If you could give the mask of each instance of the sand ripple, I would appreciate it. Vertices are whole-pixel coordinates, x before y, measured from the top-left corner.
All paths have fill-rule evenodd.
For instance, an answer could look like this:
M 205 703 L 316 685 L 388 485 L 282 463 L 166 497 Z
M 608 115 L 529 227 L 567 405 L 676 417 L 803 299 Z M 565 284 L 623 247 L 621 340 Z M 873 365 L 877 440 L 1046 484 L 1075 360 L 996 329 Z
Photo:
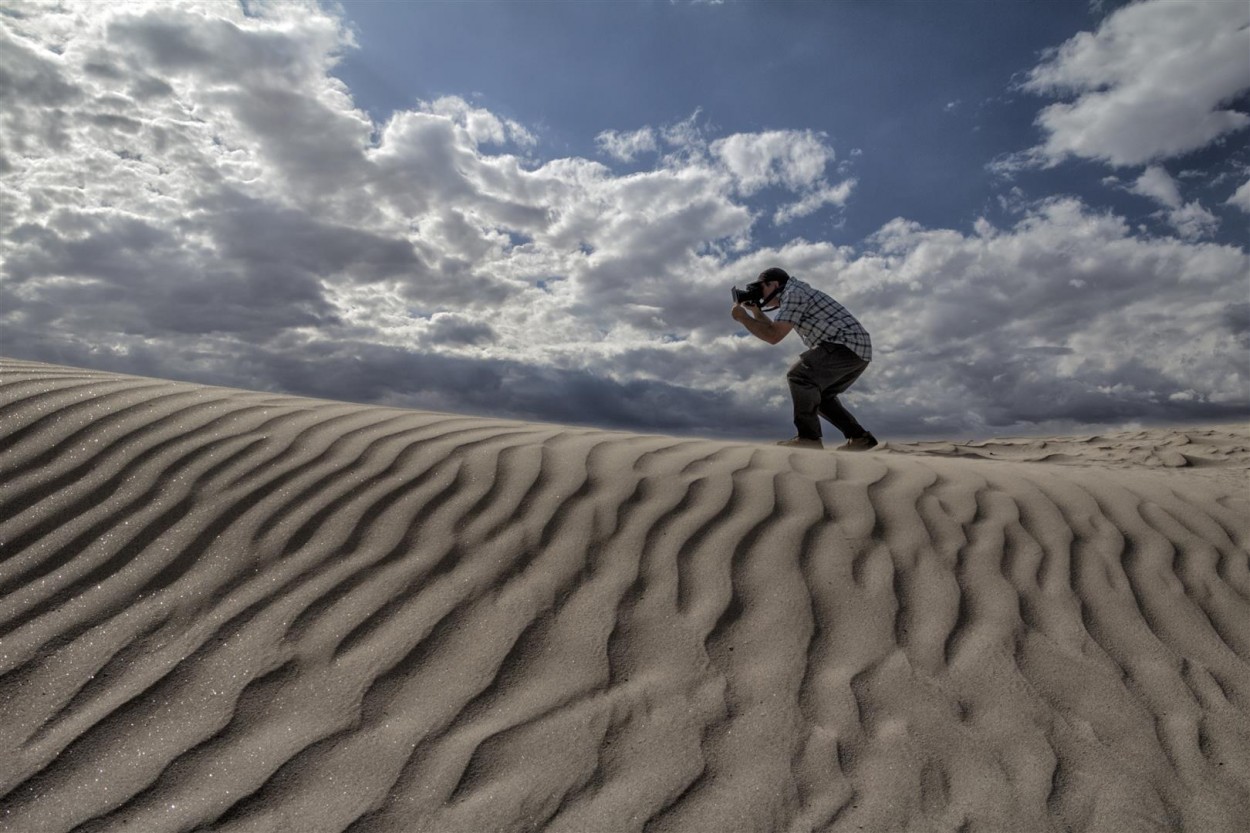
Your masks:
M 5 360 L 0 379 L 0 831 L 697 831 L 922 830 L 1243 831 L 1250 811 L 1250 429 L 1246 425 L 1086 437 L 899 446 L 878 453 L 843 455 L 396 410 L 198 386 Z

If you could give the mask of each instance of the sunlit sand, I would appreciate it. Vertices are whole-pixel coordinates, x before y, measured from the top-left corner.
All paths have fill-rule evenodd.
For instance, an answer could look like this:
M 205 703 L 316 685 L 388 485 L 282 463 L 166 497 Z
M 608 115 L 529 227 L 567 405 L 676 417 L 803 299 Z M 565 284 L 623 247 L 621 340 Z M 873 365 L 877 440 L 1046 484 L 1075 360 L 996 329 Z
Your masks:
M 582 831 L 1245 831 L 1250 801 L 1250 425 L 1128 431 L 1097 436 L 900 444 L 853 455 L 418 412 L 224 389 L 7 360 L 0 377 L 0 831 Z

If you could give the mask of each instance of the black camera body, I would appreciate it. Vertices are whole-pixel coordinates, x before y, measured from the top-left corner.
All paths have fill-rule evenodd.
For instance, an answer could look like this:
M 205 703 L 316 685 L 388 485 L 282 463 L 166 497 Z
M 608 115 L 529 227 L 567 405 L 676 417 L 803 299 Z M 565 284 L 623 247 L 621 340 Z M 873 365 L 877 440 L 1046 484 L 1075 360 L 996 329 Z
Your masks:
M 783 269 L 772 267 L 761 272 L 758 280 L 747 284 L 745 289 L 731 288 L 731 294 L 735 303 L 753 306 L 766 310 L 771 310 L 779 308 L 779 301 L 775 301 L 791 278 Z M 774 291 L 765 295 L 765 284 L 775 282 L 779 286 Z
M 762 281 L 757 281 L 747 284 L 743 290 L 736 287 L 731 288 L 732 299 L 735 303 L 755 306 L 759 306 L 763 300 L 764 290 Z

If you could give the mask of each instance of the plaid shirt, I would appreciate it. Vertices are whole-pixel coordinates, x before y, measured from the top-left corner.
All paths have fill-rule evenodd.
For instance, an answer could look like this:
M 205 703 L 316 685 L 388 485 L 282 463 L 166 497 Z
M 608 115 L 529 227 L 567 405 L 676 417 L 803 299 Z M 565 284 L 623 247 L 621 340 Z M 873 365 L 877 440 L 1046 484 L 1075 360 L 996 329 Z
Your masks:
M 872 354 L 869 334 L 855 317 L 839 303 L 828 295 L 791 276 L 780 295 L 780 305 L 773 320 L 792 324 L 806 346 L 812 348 L 827 342 L 843 344 L 865 361 L 871 361 Z

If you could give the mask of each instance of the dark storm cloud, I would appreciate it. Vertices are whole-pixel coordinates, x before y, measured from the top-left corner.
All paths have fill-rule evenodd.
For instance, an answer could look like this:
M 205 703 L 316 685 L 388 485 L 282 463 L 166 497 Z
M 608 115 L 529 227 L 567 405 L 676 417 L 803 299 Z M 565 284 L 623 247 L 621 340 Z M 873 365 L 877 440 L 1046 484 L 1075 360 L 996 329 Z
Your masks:
M 1230 304 L 1224 311 L 1224 323 L 1239 345 L 1248 352 L 1243 358 L 1250 366 L 1250 302 Z
M 202 227 L 213 237 L 219 256 L 260 281 L 275 271 L 297 272 L 328 279 L 340 276 L 350 281 L 366 283 L 428 275 L 429 268 L 418 256 L 410 242 L 334 223 L 322 222 L 305 212 L 251 198 L 236 191 L 225 191 L 205 198 L 197 207 L 206 212 Z
M 105 343 L 120 334 L 151 336 L 221 332 L 258 335 L 272 333 L 287 327 L 321 325 L 334 319 L 316 276 L 287 263 L 244 260 L 233 270 L 228 263 L 206 257 L 168 230 L 119 215 L 77 217 L 73 236 L 50 228 L 29 226 L 17 230 L 17 246 L 9 255 L 5 270 L 15 285 L 25 284 L 23 303 L 26 321 L 73 331 L 78 337 L 91 336 Z
M 82 89 L 65 78 L 54 56 L 41 54 L 11 36 L 4 28 L 0 26 L 0 128 L 0 147 L 11 153 L 24 153 L 41 146 L 64 148 L 67 141 L 65 108 L 82 99 Z
M 424 343 L 432 347 L 477 346 L 497 343 L 499 339 L 498 333 L 488 322 L 453 313 L 445 313 L 434 316 L 424 338 Z
M 733 437 L 744 437 L 776 425 L 774 421 L 724 394 L 651 381 L 617 382 L 586 371 L 545 368 L 514 361 L 492 359 L 481 360 L 391 348 L 375 344 L 318 342 L 298 351 L 275 353 L 252 352 L 245 363 L 277 382 L 280 389 L 302 395 L 525 420 L 578 424 L 661 433 L 690 434 L 710 433 Z

